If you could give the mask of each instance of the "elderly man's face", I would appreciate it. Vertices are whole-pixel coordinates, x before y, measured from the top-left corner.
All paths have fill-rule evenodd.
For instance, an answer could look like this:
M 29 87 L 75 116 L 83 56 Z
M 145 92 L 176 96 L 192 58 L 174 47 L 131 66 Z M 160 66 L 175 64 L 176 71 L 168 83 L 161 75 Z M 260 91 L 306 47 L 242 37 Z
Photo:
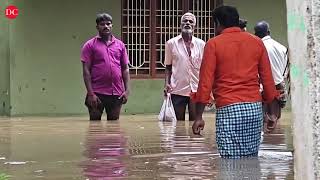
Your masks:
M 181 21 L 181 26 L 182 32 L 187 33 L 193 33 L 194 29 L 196 23 L 194 17 L 192 16 L 186 15 L 186 17 L 185 15 Z

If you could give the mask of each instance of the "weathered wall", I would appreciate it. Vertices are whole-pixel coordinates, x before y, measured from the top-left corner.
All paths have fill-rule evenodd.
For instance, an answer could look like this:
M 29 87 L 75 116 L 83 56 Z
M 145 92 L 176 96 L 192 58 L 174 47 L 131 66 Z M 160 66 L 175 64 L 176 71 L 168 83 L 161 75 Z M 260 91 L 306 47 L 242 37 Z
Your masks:
M 319 108 L 320 104 L 320 47 L 319 48 L 320 42 L 320 2 L 318 1 L 307 0 L 303 1 L 297 0 L 287 0 L 288 39 L 290 50 L 290 59 L 292 64 L 291 68 L 292 88 L 292 103 L 294 140 L 295 154 L 294 158 L 295 164 L 295 179 L 320 179 L 319 155 L 320 149 L 319 143 L 320 143 L 320 127 L 319 118 L 320 112 Z
M 10 57 L 3 58 L 0 63 L 10 62 L 10 77 L 9 74 L 9 68 L 6 68 L 8 75 L 0 77 L 7 80 L 2 82 L 11 82 L 11 116 L 28 115 L 54 115 L 87 114 L 87 111 L 84 105 L 85 88 L 82 78 L 82 74 L 80 58 L 80 50 L 83 43 L 90 38 L 98 33 L 95 28 L 95 15 L 99 12 L 109 12 L 113 17 L 113 31 L 116 36 L 120 37 L 121 33 L 121 1 L 115 0 L 94 0 L 90 1 L 80 0 L 76 2 L 59 0 L 54 1 L 32 0 L 24 1 L 16 0 L 12 3 L 19 8 L 19 15 L 15 20 L 11 20 L 10 32 L 0 32 L 0 38 L 10 36 Z M 162 80 L 149 79 L 151 80 L 133 80 L 131 84 L 132 90 L 128 104 L 124 106 L 123 112 L 132 114 L 141 113 L 154 113 L 159 111 L 161 104 L 161 96 L 163 84 Z M 1 51 L 0 56 L 4 56 L 8 54 Z M 7 87 L 0 84 L 1 91 Z M 1 21 L 9 21 L 5 19 L 0 19 Z M 6 46 L 2 41 L 1 46 Z
M 11 22 L 5 17 L 3 13 L 1 13 L 0 20 L 0 116 L 3 115 L 9 115 L 10 102 L 10 98 L 9 94 L 10 90 L 9 63 L 10 54 L 9 51 L 9 25 Z M 0 11 L 3 12 L 6 7 L 9 3 L 9 1 L 7 0 L 0 0 Z
M 11 21 L 10 36 L 10 71 L 11 93 L 11 115 L 46 114 L 75 114 L 87 112 L 83 105 L 83 100 L 85 92 L 83 84 L 80 57 L 80 49 L 83 43 L 91 37 L 97 34 L 95 27 L 95 18 L 97 13 L 105 11 L 110 13 L 114 18 L 114 30 L 116 35 L 119 35 L 121 25 L 120 16 L 121 10 L 120 1 L 116 0 L 94 0 L 89 2 L 85 0 L 73 1 L 56 0 L 54 1 L 32 0 L 24 1 L 16 0 L 12 3 L 19 8 L 19 15 L 16 19 Z
M 258 21 L 265 20 L 270 23 L 271 31 L 271 36 L 276 40 L 285 45 L 287 45 L 287 40 L 286 17 L 286 0 L 224 0 L 224 5 L 231 5 L 236 7 L 239 11 L 240 17 L 248 20 L 247 28 L 249 32 L 253 33 L 254 29 L 253 28 Z

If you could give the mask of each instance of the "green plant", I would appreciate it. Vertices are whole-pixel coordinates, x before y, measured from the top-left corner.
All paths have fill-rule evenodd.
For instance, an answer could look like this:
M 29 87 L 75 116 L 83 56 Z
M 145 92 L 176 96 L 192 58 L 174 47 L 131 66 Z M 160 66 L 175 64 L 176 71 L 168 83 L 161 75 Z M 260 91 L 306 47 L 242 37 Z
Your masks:
M 9 180 L 9 176 L 8 175 L 4 173 L 0 173 L 0 180 Z

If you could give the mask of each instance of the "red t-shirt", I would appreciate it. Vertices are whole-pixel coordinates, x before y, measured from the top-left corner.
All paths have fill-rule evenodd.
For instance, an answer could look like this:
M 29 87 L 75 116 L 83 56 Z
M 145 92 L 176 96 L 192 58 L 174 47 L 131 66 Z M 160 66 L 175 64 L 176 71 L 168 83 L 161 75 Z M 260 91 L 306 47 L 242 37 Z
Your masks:
M 263 101 L 270 102 L 279 95 L 275 88 L 267 52 L 261 39 L 246 32 L 242 32 L 239 27 L 230 27 L 232 28 L 227 28 L 219 35 L 211 39 L 207 42 L 204 50 L 204 54 L 200 71 L 200 79 L 197 92 L 191 96 L 195 102 L 207 103 L 210 99 L 210 93 L 213 92 L 217 108 L 236 103 L 251 102 L 258 102 L 263 100 L 259 91 L 259 78 L 261 78 L 261 82 L 264 88 L 264 94 Z

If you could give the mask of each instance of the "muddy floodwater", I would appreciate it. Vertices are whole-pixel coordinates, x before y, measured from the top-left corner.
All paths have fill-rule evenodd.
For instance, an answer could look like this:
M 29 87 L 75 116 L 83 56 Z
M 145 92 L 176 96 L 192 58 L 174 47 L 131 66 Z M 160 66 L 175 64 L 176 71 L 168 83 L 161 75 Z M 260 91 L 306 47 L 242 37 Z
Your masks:
M 201 136 L 194 136 L 191 129 L 192 122 L 184 121 L 175 123 L 158 121 L 155 115 L 143 115 L 121 116 L 120 121 L 109 121 L 89 122 L 86 117 L 46 117 L 0 118 L 0 179 L 35 180 L 39 179 L 60 180 L 86 179 L 91 180 L 134 179 L 195 179 L 209 179 L 236 180 L 247 179 L 251 180 L 260 179 L 276 180 L 281 179 L 293 179 L 292 135 L 291 128 L 291 113 L 284 113 L 280 123 L 275 131 L 264 136 L 264 140 L 260 148 L 259 157 L 250 159 L 232 160 L 221 159 L 218 154 L 215 139 L 214 114 L 205 114 L 206 126 Z

